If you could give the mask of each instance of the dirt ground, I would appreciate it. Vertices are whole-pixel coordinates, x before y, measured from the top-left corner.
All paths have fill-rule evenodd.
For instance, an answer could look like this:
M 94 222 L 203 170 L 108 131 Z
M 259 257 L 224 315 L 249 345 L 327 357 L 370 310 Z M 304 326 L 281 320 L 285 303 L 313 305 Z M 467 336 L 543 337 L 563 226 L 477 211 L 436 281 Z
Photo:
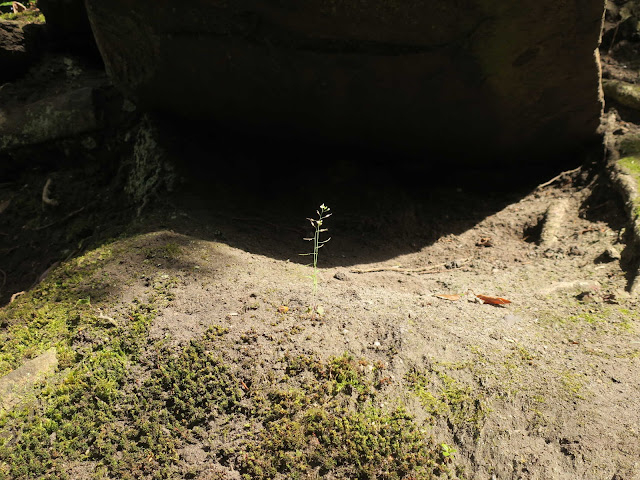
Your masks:
M 320 252 L 317 299 L 313 294 L 307 258 L 299 256 L 312 246 L 301 239 L 311 233 L 303 214 L 314 215 L 312 203 L 294 206 L 286 194 L 271 201 L 268 208 L 226 205 L 223 210 L 214 198 L 209 206 L 197 190 L 175 195 L 128 226 L 127 238 L 112 245 L 118 253 L 95 273 L 103 282 L 83 290 L 94 305 L 86 315 L 127 321 L 126 306 L 147 295 L 157 278 L 171 278 L 171 296 L 150 323 L 143 357 L 155 357 L 159 343 L 177 353 L 202 337 L 213 326 L 229 329 L 224 342 L 216 347 L 249 401 L 274 385 L 289 382 L 282 358 L 311 357 L 327 362 L 346 354 L 383 371 L 371 401 L 383 408 L 401 405 L 436 443 L 453 448 L 451 477 L 483 479 L 631 479 L 640 478 L 640 428 L 638 299 L 625 292 L 625 219 L 620 201 L 595 172 L 577 170 L 533 191 L 493 194 L 466 191 L 454 187 L 432 190 L 419 201 L 393 189 L 364 205 L 328 191 L 325 201 L 335 214 L 324 223 L 332 238 Z M 262 478 L 231 453 L 218 453 L 246 438 L 247 416 L 229 419 L 226 444 L 218 445 L 219 426 L 208 423 L 209 432 L 183 443 L 171 471 L 191 478 Z M 316 471 L 300 478 L 393 478 Z M 92 470 L 99 458 L 66 466 L 75 478 Z M 475 294 L 506 298 L 510 303 L 502 305 L 483 304 Z M 148 377 L 149 367 L 137 367 L 136 382 Z M 249 427 L 257 436 L 263 427 L 257 422 Z M 313 305 L 321 306 L 322 314 L 308 312 Z M 291 478 L 284 470 L 275 478 Z
M 182 171 L 182 185 L 139 210 L 123 204 L 111 180 L 119 174 L 113 165 L 92 168 L 77 163 L 54 171 L 40 164 L 0 185 L 0 294 L 5 305 L 0 312 L 0 376 L 54 346 L 61 362 L 56 375 L 37 387 L 36 396 L 9 415 L 0 416 L 0 478 L 191 478 L 204 479 L 300 478 L 415 479 L 419 478 L 640 480 L 640 300 L 625 291 L 634 270 L 625 210 L 600 161 L 587 161 L 580 169 L 525 184 L 470 185 L 433 181 L 402 183 L 387 181 L 383 170 L 361 178 L 348 163 L 328 162 L 330 173 L 306 180 L 305 174 L 272 172 L 265 183 L 259 173 L 236 174 L 233 179 Z M 306 238 L 313 233 L 308 221 L 322 202 L 331 208 L 323 239 L 332 238 L 319 252 L 318 289 L 314 295 Z M 41 204 L 42 187 L 52 177 L 59 208 Z
M 413 239 L 386 233 L 346 231 L 339 209 L 325 224 L 333 236 L 320 255 L 321 270 L 317 301 L 325 313 L 314 320 L 305 310 L 314 303 L 308 269 L 300 265 L 296 254 L 305 247 L 296 232 L 255 219 L 220 226 L 217 221 L 208 233 L 178 229 L 156 234 L 155 240 L 180 245 L 182 253 L 178 265 L 160 263 L 159 269 L 173 268 L 179 279 L 174 301 L 155 321 L 150 335 L 183 344 L 201 335 L 212 322 L 228 327 L 235 340 L 252 331 L 251 355 L 258 357 L 263 371 L 246 375 L 246 383 L 276 366 L 285 352 L 337 357 L 345 352 L 385 364 L 390 380 L 382 395 L 402 399 L 419 419 L 425 415 L 407 388 L 406 375 L 413 370 L 441 370 L 466 388 L 481 407 L 482 417 L 474 428 L 438 415 L 432 430 L 434 437 L 457 448 L 456 460 L 470 478 L 640 478 L 638 375 L 640 336 L 638 330 L 638 299 L 625 294 L 626 279 L 618 258 L 625 246 L 620 204 L 594 185 L 581 184 L 578 173 L 531 193 L 476 222 L 451 216 L 423 216 L 418 207 L 404 215 L 422 219 L 409 226 Z M 547 210 L 561 204 L 561 219 L 549 245 L 537 245 Z M 474 294 L 502 297 L 512 302 L 501 307 L 481 303 Z M 447 191 L 434 208 L 445 213 L 459 192 Z M 458 300 L 443 299 L 437 295 L 461 295 Z M 440 232 L 434 241 L 418 240 L 433 237 L 433 230 Z M 277 314 L 280 306 L 288 307 L 287 314 Z M 190 212 L 175 211 L 178 218 Z

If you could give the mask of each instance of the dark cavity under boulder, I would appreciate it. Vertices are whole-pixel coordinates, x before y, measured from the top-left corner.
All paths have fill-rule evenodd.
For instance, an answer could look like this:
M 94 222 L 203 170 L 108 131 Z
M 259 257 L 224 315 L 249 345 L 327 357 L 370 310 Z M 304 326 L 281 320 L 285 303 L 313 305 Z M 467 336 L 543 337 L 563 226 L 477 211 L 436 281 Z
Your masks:
M 38 0 L 38 7 L 46 17 L 46 26 L 50 44 L 55 49 L 70 52 L 79 53 L 100 58 L 97 49 L 92 33 L 85 6 L 83 0 Z
M 0 20 L 0 82 L 4 82 L 13 80 L 24 74 L 33 63 L 37 59 L 41 52 L 43 32 L 42 25 L 33 24 L 21 25 L 17 22 L 4 20 Z
M 437 161 L 424 153 L 457 154 L 460 164 L 497 163 L 547 164 L 598 141 L 596 133 L 602 106 L 597 51 L 604 8 L 602 0 L 562 2 L 547 0 L 521 2 L 474 0 L 431 2 L 384 0 L 334 0 L 222 1 L 196 0 L 179 4 L 166 0 L 86 0 L 88 15 L 108 72 L 115 84 L 145 108 L 175 113 L 193 119 L 206 119 L 241 133 L 352 144 L 417 156 L 425 166 Z

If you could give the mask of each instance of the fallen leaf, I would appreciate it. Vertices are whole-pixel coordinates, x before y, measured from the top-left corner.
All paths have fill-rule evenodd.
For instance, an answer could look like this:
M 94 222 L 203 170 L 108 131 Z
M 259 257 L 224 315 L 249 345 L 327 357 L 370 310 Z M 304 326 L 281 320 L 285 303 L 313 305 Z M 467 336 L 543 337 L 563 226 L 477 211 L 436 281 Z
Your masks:
M 461 297 L 461 295 L 455 294 L 440 294 L 438 295 L 434 295 L 435 297 L 451 301 L 456 301 L 460 299 Z
M 476 246 L 481 247 L 493 247 L 494 245 L 493 241 L 491 237 L 482 237 L 476 242 Z
M 281 306 L 279 307 L 278 308 L 278 312 L 284 314 L 288 312 L 289 308 L 288 306 Z
M 500 297 L 494 297 L 476 294 L 476 297 L 483 301 L 484 303 L 494 305 L 502 305 L 511 303 L 511 301 Z

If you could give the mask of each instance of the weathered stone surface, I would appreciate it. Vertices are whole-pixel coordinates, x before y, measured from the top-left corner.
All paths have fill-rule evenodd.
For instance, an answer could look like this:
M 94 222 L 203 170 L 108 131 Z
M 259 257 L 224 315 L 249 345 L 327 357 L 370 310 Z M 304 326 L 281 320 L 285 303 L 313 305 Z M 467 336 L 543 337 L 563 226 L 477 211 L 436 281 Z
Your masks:
M 54 372 L 57 366 L 58 362 L 55 348 L 51 348 L 39 356 L 26 362 L 21 366 L 4 376 L 0 378 L 0 414 L 9 410 L 22 401 L 32 390 L 34 385 L 42 380 L 48 375 Z
M 96 109 L 94 89 L 86 87 L 36 102 L 16 110 L 8 112 L 0 111 L 0 151 L 13 148 L 41 143 L 80 134 L 97 129 L 101 126 L 101 120 Z
M 471 162 L 519 152 L 518 160 L 548 162 L 551 155 L 580 147 L 595 138 L 601 110 L 596 54 L 604 8 L 602 0 L 571 2 L 544 0 L 525 2 L 488 2 L 484 0 L 460 0 L 452 2 L 310 0 L 303 3 L 294 0 L 229 2 L 197 0 L 178 5 L 167 0 L 87 0 L 87 9 L 103 59 L 114 82 L 145 107 L 173 112 L 191 117 L 210 118 L 228 126 L 271 134 L 345 141 L 415 153 L 435 150 L 463 154 Z
M 131 116 L 128 107 L 120 93 L 110 85 L 100 85 L 101 79 L 97 78 L 95 87 L 81 87 L 25 105 L 19 105 L 7 110 L 0 109 L 0 153 L 27 146 L 31 146 L 73 137 L 78 137 L 86 133 L 119 124 Z
M 640 86 L 628 83 L 618 80 L 603 80 L 603 87 L 606 97 L 615 101 L 626 107 L 640 111 Z
M 22 26 L 16 22 L 0 20 L 0 82 L 10 81 L 25 73 L 32 63 L 38 56 L 41 30 L 39 25 L 30 25 Z

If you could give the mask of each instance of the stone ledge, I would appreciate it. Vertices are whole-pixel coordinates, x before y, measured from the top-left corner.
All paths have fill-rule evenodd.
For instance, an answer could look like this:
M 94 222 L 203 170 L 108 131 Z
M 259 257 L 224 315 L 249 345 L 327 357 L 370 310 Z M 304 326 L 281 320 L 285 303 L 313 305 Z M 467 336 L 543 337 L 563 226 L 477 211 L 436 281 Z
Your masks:
M 41 381 L 48 375 L 54 372 L 58 364 L 56 348 L 52 348 L 37 357 L 28 361 L 18 368 L 0 378 L 0 415 L 10 410 L 25 399 L 32 391 L 35 384 Z

